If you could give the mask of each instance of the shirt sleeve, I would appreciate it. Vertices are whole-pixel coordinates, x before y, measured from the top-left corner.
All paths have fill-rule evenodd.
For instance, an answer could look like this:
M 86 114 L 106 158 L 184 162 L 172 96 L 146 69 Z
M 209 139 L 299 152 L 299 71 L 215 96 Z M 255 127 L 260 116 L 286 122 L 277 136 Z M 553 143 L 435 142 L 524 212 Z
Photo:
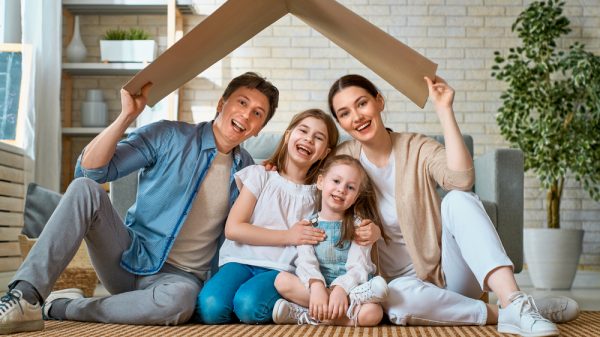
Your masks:
M 241 191 L 244 186 L 258 199 L 268 179 L 268 173 L 262 165 L 250 165 L 235 173 L 235 179 L 237 187 Z
M 296 265 L 296 274 L 302 283 L 308 290 L 309 286 L 309 280 L 314 279 L 319 280 L 326 284 L 324 277 L 320 271 L 319 264 L 314 251 L 314 246 L 310 245 L 301 245 L 297 247 L 297 253 L 298 255 L 295 263 Z
M 99 183 L 102 183 L 115 180 L 141 168 L 153 166 L 160 158 L 163 146 L 169 147 L 173 137 L 173 130 L 168 123 L 162 121 L 139 128 L 133 132 L 125 139 L 117 143 L 113 156 L 109 162 L 105 166 L 91 169 L 85 169 L 81 164 L 82 157 L 86 149 L 83 150 L 77 161 L 75 171 L 75 177 L 86 177 L 94 180 Z
M 348 254 L 347 260 L 345 265 L 346 273 L 338 277 L 332 282 L 330 286 L 340 286 L 345 290 L 347 294 L 355 287 L 360 284 L 367 282 L 369 274 L 374 273 L 376 268 L 372 262 L 370 256 L 372 245 L 366 246 L 359 245 L 352 241 Z
M 445 190 L 457 190 L 470 191 L 473 185 L 475 176 L 473 168 L 463 171 L 456 171 L 448 168 L 446 152 L 445 147 L 435 140 L 430 138 L 426 140 L 421 149 L 422 153 L 425 155 L 427 168 L 428 171 L 435 181 Z

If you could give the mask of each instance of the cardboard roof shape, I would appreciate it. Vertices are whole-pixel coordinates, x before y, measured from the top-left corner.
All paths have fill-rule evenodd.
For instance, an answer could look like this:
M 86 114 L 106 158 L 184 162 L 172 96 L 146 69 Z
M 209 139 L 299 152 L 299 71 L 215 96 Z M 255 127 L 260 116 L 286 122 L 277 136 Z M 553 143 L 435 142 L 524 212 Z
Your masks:
M 132 93 L 138 93 L 143 85 L 149 82 L 153 83 L 148 100 L 148 105 L 152 106 L 164 97 L 190 80 L 264 29 L 288 13 L 293 14 L 352 55 L 423 109 L 429 92 L 423 76 L 435 77 L 437 65 L 334 0 L 229 0 L 220 7 L 156 59 L 132 78 L 123 88 Z

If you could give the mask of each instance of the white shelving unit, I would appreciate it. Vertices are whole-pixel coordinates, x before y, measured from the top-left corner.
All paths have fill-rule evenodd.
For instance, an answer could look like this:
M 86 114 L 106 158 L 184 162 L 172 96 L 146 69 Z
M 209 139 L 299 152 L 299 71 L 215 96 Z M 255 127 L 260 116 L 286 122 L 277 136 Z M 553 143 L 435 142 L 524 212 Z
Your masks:
M 175 42 L 177 36 L 182 34 L 183 20 L 183 14 L 197 14 L 194 8 L 194 2 L 198 3 L 198 0 L 62 0 L 64 16 L 67 23 L 67 27 L 71 27 L 74 15 L 160 15 L 166 14 L 167 40 L 168 47 Z M 62 189 L 65 190 L 73 175 L 70 165 L 73 154 L 72 143 L 72 137 L 93 137 L 101 132 L 104 128 L 82 127 L 72 127 L 72 105 L 73 77 L 92 76 L 133 76 L 145 67 L 148 63 L 97 63 L 88 62 L 84 63 L 62 63 L 63 77 L 63 95 L 62 112 L 63 116 L 62 141 L 63 148 L 61 177 L 62 181 Z M 177 109 L 178 91 L 169 97 L 169 118 L 177 120 Z M 128 129 L 128 133 L 134 129 Z M 70 40 L 69 35 L 66 40 Z
M 95 15 L 102 14 L 116 15 L 123 14 L 167 14 L 169 0 L 62 0 L 63 8 L 74 14 L 91 14 Z M 183 14 L 195 14 L 194 0 L 176 0 L 176 8 Z
M 63 63 L 62 68 L 64 72 L 72 76 L 100 76 L 123 75 L 134 75 L 148 65 L 144 63 Z

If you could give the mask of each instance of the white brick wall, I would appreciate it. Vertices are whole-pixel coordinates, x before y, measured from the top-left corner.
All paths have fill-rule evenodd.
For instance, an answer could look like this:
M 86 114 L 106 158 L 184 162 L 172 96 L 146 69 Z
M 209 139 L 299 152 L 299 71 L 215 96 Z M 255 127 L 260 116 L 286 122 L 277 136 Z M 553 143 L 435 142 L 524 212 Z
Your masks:
M 503 85 L 490 77 L 490 69 L 493 64 L 493 50 L 505 52 L 518 41 L 509 29 L 517 15 L 531 0 L 338 0 L 343 4 L 377 26 L 430 58 L 439 65 L 438 74 L 446 78 L 456 90 L 455 108 L 462 131 L 474 135 L 476 155 L 507 144 L 499 134 L 494 118 Z M 257 71 L 272 80 L 281 90 L 280 108 L 266 130 L 282 130 L 293 114 L 310 107 L 326 108 L 326 95 L 330 83 L 338 77 L 351 72 L 363 74 L 374 81 L 383 92 L 387 100 L 385 118 L 389 126 L 398 131 L 408 130 L 427 133 L 437 133 L 441 131 L 431 103 L 421 110 L 359 62 L 297 18 L 287 15 L 226 57 L 222 63 L 223 83 L 246 70 Z M 600 267 L 600 204 L 592 201 L 571 177 L 566 185 L 562 207 L 562 225 L 567 228 L 581 228 L 585 230 L 582 264 Z M 98 38 L 106 29 L 116 25 L 126 27 L 138 25 L 149 31 L 161 45 L 161 51 L 165 48 L 166 16 L 98 16 L 88 15 L 82 17 L 82 35 L 89 52 L 88 61 L 97 61 L 99 57 Z M 585 43 L 592 52 L 600 53 L 600 0 L 568 0 L 566 9 L 573 31 L 560 45 L 566 46 L 577 40 Z M 117 88 L 127 81 L 127 77 L 106 78 L 98 77 L 81 77 L 74 80 L 74 122 L 79 122 L 79 106 L 87 88 L 103 88 L 108 102 L 113 119 L 119 111 L 118 93 Z M 180 116 L 182 120 L 191 121 L 191 107 L 195 105 L 214 106 L 223 89 L 204 78 L 196 78 L 183 87 Z M 540 227 L 546 218 L 543 206 L 545 196 L 537 181 L 531 174 L 527 174 L 525 196 L 525 223 L 527 227 Z M 204 16 L 185 16 L 185 30 L 190 31 Z M 207 13 L 222 4 L 224 0 L 207 0 L 204 9 Z

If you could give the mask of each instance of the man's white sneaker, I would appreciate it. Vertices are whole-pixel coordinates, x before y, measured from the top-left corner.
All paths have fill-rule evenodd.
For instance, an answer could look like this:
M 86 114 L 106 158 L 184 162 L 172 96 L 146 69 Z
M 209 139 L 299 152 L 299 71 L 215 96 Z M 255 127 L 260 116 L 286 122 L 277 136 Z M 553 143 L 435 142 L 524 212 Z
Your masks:
M 509 297 L 510 304 L 505 308 L 499 308 L 498 327 L 498 332 L 516 334 L 527 337 L 558 336 L 559 332 L 555 324 L 540 315 L 532 297 L 522 292 L 515 292 Z
M 359 306 L 365 303 L 379 303 L 384 301 L 388 294 L 388 288 L 387 283 L 381 276 L 377 276 L 368 281 L 355 287 L 349 292 L 350 304 L 346 314 L 352 321 L 357 317 L 359 310 L 354 311 L 355 307 Z
M 46 299 L 43 306 L 43 318 L 47 320 L 52 319 L 49 315 L 50 309 L 53 301 L 60 299 L 76 299 L 84 297 L 83 291 L 78 288 L 69 288 L 51 292 L 49 296 Z
M 552 296 L 534 300 L 541 316 L 555 323 L 563 323 L 571 321 L 575 319 L 579 316 L 580 312 L 578 304 L 576 301 L 570 298 L 562 296 Z
M 42 319 L 42 311 L 39 303 L 33 305 L 22 298 L 22 292 L 14 289 L 8 291 L 5 295 L 0 298 L 0 334 L 9 334 L 19 332 L 36 331 L 44 329 L 44 323 Z
M 290 302 L 284 299 L 279 299 L 275 304 L 272 315 L 273 322 L 277 324 L 305 324 L 318 325 L 318 321 L 311 318 L 308 313 L 308 309 L 298 305 Z

